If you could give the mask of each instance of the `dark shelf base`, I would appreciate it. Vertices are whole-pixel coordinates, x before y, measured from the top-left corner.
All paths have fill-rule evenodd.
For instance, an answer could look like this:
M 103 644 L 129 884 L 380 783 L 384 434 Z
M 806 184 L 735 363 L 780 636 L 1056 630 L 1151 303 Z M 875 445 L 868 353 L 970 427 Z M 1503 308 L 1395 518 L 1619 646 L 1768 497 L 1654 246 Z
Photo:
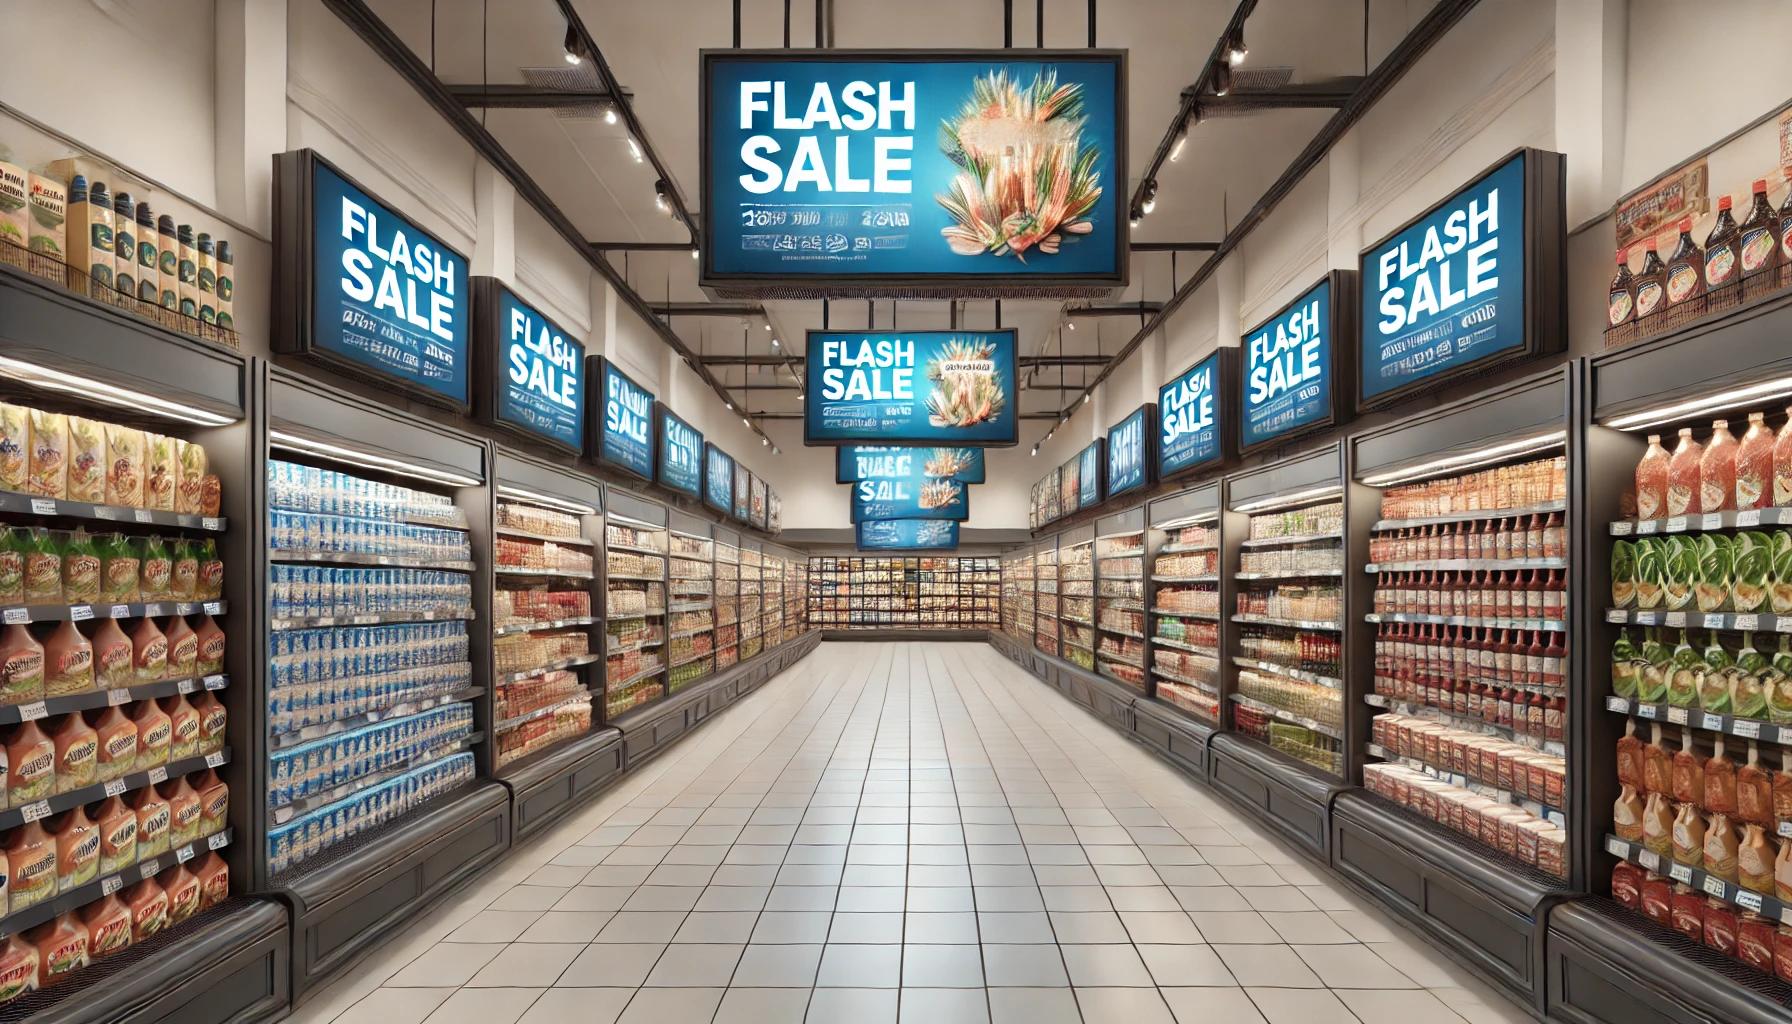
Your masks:
M 281 891 L 293 904 L 293 986 L 296 1002 L 365 956 L 372 948 L 506 851 L 511 844 L 510 790 L 489 780 L 476 782 L 372 836 L 350 852 L 292 880 Z
M 992 634 L 988 628 L 907 627 L 869 628 L 838 628 L 822 627 L 823 638 L 830 641 L 864 642 L 921 641 L 946 642 L 974 642 L 987 640 Z
M 1206 781 L 1210 774 L 1209 746 L 1216 730 L 1170 706 L 1151 699 L 1138 699 L 1133 702 L 1133 740 L 1172 763 L 1190 776 Z
M 511 789 L 513 843 L 520 843 L 555 822 L 577 804 L 603 790 L 622 773 L 622 734 L 615 728 L 603 728 L 503 769 L 499 780 Z
M 277 901 L 240 898 L 225 902 L 137 946 L 83 969 L 69 983 L 22 997 L 0 1010 L 0 1021 L 42 1024 L 188 1024 L 201 1021 L 219 1024 L 268 1020 L 283 1015 L 290 997 L 290 933 L 287 909 Z
M 1339 781 L 1318 776 L 1316 770 L 1255 740 L 1229 733 L 1216 733 L 1210 743 L 1210 776 L 1215 789 L 1259 816 L 1259 821 L 1269 826 L 1320 862 L 1329 862 L 1329 821 L 1332 798 L 1347 788 Z

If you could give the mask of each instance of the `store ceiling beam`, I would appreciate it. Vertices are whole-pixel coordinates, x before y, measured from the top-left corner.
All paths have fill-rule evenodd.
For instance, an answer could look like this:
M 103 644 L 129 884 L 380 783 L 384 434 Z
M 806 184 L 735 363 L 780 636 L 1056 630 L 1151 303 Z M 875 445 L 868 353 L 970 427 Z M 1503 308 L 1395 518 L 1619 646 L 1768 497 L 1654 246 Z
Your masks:
M 600 252 L 668 252 L 687 253 L 693 248 L 690 242 L 649 242 L 635 241 L 633 242 L 590 242 L 589 247 Z
M 1336 109 L 1341 107 L 1361 84 L 1362 76 L 1347 76 L 1318 82 L 1294 84 L 1257 90 L 1233 90 L 1225 96 L 1208 95 L 1203 98 L 1191 90 L 1184 90 L 1184 100 L 1194 100 L 1204 114 L 1211 111 L 1246 111 L 1276 109 Z
M 1216 252 L 1222 243 L 1218 241 L 1158 242 L 1141 241 L 1128 244 L 1132 252 Z
M 610 92 L 603 90 L 577 90 L 551 89 L 521 84 L 498 84 L 476 85 L 453 84 L 446 86 L 449 92 L 470 109 L 557 109 L 602 106 L 615 103 L 617 98 Z M 625 101 L 629 98 L 626 91 L 621 98 Z
M 1154 314 L 1163 308 L 1163 302 L 1139 302 L 1127 304 L 1071 307 L 1065 310 L 1065 316 L 1072 318 L 1133 316 Z
M 734 304 L 693 302 L 691 303 L 663 303 L 653 304 L 649 307 L 658 316 L 731 317 L 766 317 L 765 309 L 757 304 L 750 303 Z
M 1130 198 L 1128 210 L 1137 212 L 1144 202 L 1146 189 L 1153 182 L 1175 145 L 1177 138 L 1192 127 L 1189 122 L 1198 98 L 1210 93 L 1214 70 L 1221 61 L 1225 61 L 1228 44 L 1240 30 L 1256 6 L 1256 0 L 1241 0 L 1218 37 L 1212 51 L 1195 82 L 1183 91 L 1177 113 L 1140 178 Z

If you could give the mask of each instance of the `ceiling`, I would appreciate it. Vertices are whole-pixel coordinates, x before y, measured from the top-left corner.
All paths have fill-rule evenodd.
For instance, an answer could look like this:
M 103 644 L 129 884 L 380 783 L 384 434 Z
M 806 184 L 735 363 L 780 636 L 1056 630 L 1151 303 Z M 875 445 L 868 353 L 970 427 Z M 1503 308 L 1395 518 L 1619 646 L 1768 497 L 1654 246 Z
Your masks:
M 695 209 L 698 182 L 698 52 L 732 45 L 732 0 L 572 0 L 621 86 L 646 139 L 687 209 Z M 635 152 L 625 123 L 608 123 L 599 108 L 485 110 L 486 127 L 592 242 L 688 244 L 688 229 L 655 206 L 655 169 Z M 1236 0 L 1044 0 L 1044 43 L 1063 48 L 1086 46 L 1090 6 L 1097 11 L 1097 44 L 1129 50 L 1129 195 L 1143 175 L 1238 4 Z M 1161 168 L 1156 208 L 1133 232 L 1134 242 L 1218 242 L 1332 116 L 1330 109 L 1277 109 L 1208 118 L 1193 129 L 1179 161 Z M 562 58 L 566 24 L 555 0 L 367 0 L 370 7 L 450 86 L 511 85 L 600 90 L 591 60 L 570 68 Z M 1421 19 L 1433 0 L 1276 0 L 1258 5 L 1245 24 L 1250 56 L 1239 70 L 1298 85 L 1363 74 Z M 823 0 L 831 9 L 833 47 L 1000 47 L 1003 42 L 1003 0 Z M 823 327 L 822 303 L 814 299 L 763 302 L 764 316 L 671 315 L 668 322 L 689 347 L 707 356 L 801 355 L 804 331 Z M 1140 315 L 1067 318 L 1063 301 L 1006 300 L 1001 307 L 1002 326 L 1019 328 L 1022 356 L 1110 356 L 1140 329 Z M 709 301 L 696 284 L 697 263 L 682 247 L 671 251 L 609 251 L 606 255 L 647 303 L 681 306 Z M 793 365 L 711 365 L 712 371 L 752 413 L 791 417 L 801 410 Z M 789 41 L 799 47 L 814 45 L 816 4 L 810 0 L 741 0 L 743 47 L 775 47 Z M 837 328 L 949 326 L 951 313 L 944 301 L 854 299 L 831 302 L 827 322 Z M 1129 288 L 1101 304 L 1162 303 L 1198 269 L 1207 252 L 1135 252 Z M 1049 417 L 1069 405 L 1102 367 L 1085 359 L 1083 365 L 1048 365 L 1023 374 L 1021 414 Z M 1036 38 L 1035 0 L 1013 0 L 1015 46 L 1033 46 Z M 961 325 L 995 325 L 994 302 L 961 302 Z M 1036 440 L 1049 423 L 1023 430 L 1023 441 Z

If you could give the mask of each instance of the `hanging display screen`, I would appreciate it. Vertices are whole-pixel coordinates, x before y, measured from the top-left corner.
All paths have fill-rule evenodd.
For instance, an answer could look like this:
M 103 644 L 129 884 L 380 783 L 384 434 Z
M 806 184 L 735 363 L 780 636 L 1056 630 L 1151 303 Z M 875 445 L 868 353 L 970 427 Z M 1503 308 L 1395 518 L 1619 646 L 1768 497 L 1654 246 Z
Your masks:
M 913 294 L 916 286 L 952 288 L 958 294 L 1109 289 L 1125 283 L 1127 271 L 1125 57 L 1122 51 L 716 51 L 702 53 L 702 285 L 735 292 L 776 289 L 785 294 Z
M 1564 332 L 1545 329 L 1541 322 L 1550 295 L 1560 296 L 1565 224 L 1560 192 L 1561 155 L 1523 149 L 1360 255 L 1361 347 L 1358 406 L 1377 407 L 1437 382 L 1564 344 Z
M 1009 446 L 1017 443 L 1015 330 L 957 331 L 808 332 L 806 354 L 805 444 L 821 446 L 850 443 L 967 446 Z
M 752 473 L 737 462 L 734 476 L 733 517 L 740 522 L 751 523 L 751 489 Z
M 1080 510 L 1081 482 L 1081 453 L 1060 465 L 1058 479 L 1059 498 L 1058 503 L 1061 515 L 1070 515 Z
M 768 495 L 767 486 L 762 479 L 755 477 L 751 480 L 750 501 L 750 520 L 752 524 L 762 530 L 768 529 Z
M 1242 399 L 1240 410 L 1240 451 L 1247 451 L 1335 423 L 1340 401 L 1340 369 L 1347 364 L 1338 327 L 1350 321 L 1337 315 L 1340 302 L 1348 302 L 1347 272 L 1334 272 L 1243 336 Z
M 782 509 L 781 500 L 775 491 L 768 494 L 767 531 L 776 534 L 781 533 L 782 527 Z
M 647 481 L 652 481 L 654 461 L 653 424 L 654 395 L 642 388 L 607 359 L 595 355 L 591 359 L 590 376 L 599 381 L 600 401 L 590 428 L 595 437 L 590 447 L 600 461 Z
M 274 350 L 302 354 L 348 374 L 372 379 L 422 401 L 470 412 L 470 284 L 465 256 L 373 196 L 308 148 L 279 155 L 276 161 L 275 185 L 277 285 Z
M 575 455 L 585 451 L 585 346 L 547 316 L 525 302 L 496 278 L 474 278 L 475 341 L 482 365 L 487 367 L 490 386 L 478 395 L 482 419 Z
M 1078 510 L 1094 507 L 1102 502 L 1102 486 L 1104 478 L 1104 463 L 1103 456 L 1104 440 L 1098 438 L 1085 447 L 1078 455 Z
M 910 476 L 860 480 L 852 485 L 851 522 L 856 522 L 896 519 L 938 519 L 963 520 L 968 518 L 968 485 L 949 479 L 930 479 L 918 473 Z
M 1050 472 L 1044 482 L 1041 524 L 1049 523 L 1061 517 L 1065 512 L 1062 502 L 1062 494 L 1060 486 L 1060 478 L 1063 472 L 1063 466 Z
M 959 525 L 956 521 L 903 519 L 857 523 L 855 527 L 856 545 L 860 550 L 952 550 L 959 546 Z
M 733 484 L 735 465 L 733 458 L 712 443 L 705 442 L 703 503 L 724 516 L 732 515 L 733 507 Z
M 1161 481 L 1219 461 L 1225 453 L 1225 412 L 1231 406 L 1226 398 L 1230 376 L 1227 371 L 1234 366 L 1229 349 L 1218 349 L 1160 388 L 1156 419 L 1157 475 Z
M 704 468 L 703 459 L 705 444 L 702 434 L 661 404 L 657 406 L 656 426 L 658 437 L 656 448 L 656 479 L 662 485 L 696 499 L 700 496 Z
M 1156 406 L 1147 403 L 1110 428 L 1106 440 L 1106 493 L 1109 498 L 1144 487 L 1149 483 L 1152 466 L 1150 455 L 1153 437 L 1152 430 L 1156 420 Z
M 965 483 L 985 483 L 985 458 L 982 448 L 925 448 L 886 446 L 847 445 L 836 449 L 836 483 L 847 483 L 888 473 L 893 460 L 906 453 L 911 453 L 922 459 L 927 476 L 946 477 Z

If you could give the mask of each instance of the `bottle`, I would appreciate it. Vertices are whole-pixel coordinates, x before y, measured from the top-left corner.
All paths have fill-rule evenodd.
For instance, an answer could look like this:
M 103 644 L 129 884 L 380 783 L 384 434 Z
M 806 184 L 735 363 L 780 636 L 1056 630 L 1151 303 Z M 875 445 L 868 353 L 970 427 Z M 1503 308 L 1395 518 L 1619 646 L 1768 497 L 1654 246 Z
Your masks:
M 177 848 L 192 842 L 198 838 L 201 813 L 201 803 L 199 795 L 183 775 L 169 780 L 158 787 L 161 796 L 168 801 L 170 812 L 169 842 L 171 846 Z
M 177 238 L 179 303 L 178 310 L 184 316 L 197 319 L 200 303 L 198 284 L 198 258 L 192 226 L 183 224 L 178 227 Z
M 1767 506 L 1772 496 L 1773 460 L 1776 443 L 1773 433 L 1765 427 L 1763 412 L 1751 412 L 1748 418 L 1749 426 L 1739 445 L 1736 456 L 1735 507 L 1739 509 L 1754 509 Z
M 169 896 L 169 924 L 177 924 L 192 916 L 199 909 L 201 897 L 199 880 L 182 864 L 178 863 L 157 876 L 157 880 Z
M 140 860 L 158 856 L 167 853 L 169 849 L 170 811 L 169 802 L 159 794 L 153 785 L 138 791 L 132 804 L 137 818 L 137 832 L 138 856 Z
M 136 278 L 137 284 L 137 297 L 139 301 L 148 305 L 158 305 L 160 300 L 157 230 L 151 209 L 146 202 L 139 202 L 135 209 L 137 256 Z
M 195 633 L 197 649 L 196 674 L 215 674 L 223 671 L 226 637 L 224 632 L 210 615 L 204 615 Z
M 93 649 L 90 642 L 78 630 L 72 621 L 64 619 L 43 643 L 45 658 L 45 694 L 52 697 L 92 691 L 94 687 Z
M 0 637 L 0 704 L 17 705 L 43 699 L 45 662 L 43 649 L 23 623 L 6 626 Z
M 135 769 L 138 750 L 138 728 L 117 705 L 102 710 L 94 724 L 98 740 L 97 777 L 99 781 L 111 781 L 132 773 Z
M 1773 485 L 1772 504 L 1777 507 L 1792 506 L 1792 405 L 1787 410 L 1788 420 L 1778 433 L 1775 440 L 1773 462 Z
M 40 963 L 36 946 L 23 940 L 23 936 L 14 934 L 5 939 L 0 945 L 0 1006 L 37 989 Z
M 99 599 L 101 587 L 101 558 L 93 537 L 80 528 L 65 537 L 61 552 L 63 601 L 70 604 L 91 604 Z
M 44 901 L 56 894 L 56 843 L 44 830 L 41 820 L 26 823 L 12 831 L 5 848 L 9 881 L 9 897 L 11 910 L 15 912 Z
M 108 193 L 103 183 L 94 183 L 90 191 L 86 177 L 77 173 L 71 181 L 66 221 L 69 267 L 85 278 L 90 279 L 93 285 L 108 290 L 112 289 L 114 268 L 112 212 Z
M 150 617 L 146 616 L 139 620 L 137 628 L 132 634 L 134 671 L 137 679 L 144 682 L 157 681 L 167 677 L 168 651 L 168 640 Z
M 161 538 L 152 535 L 140 538 L 138 545 L 142 599 L 147 602 L 168 600 L 172 584 L 173 564 Z
M 1679 236 L 1674 252 L 1668 260 L 1666 279 L 1667 301 L 1670 307 L 1676 306 L 1705 294 L 1706 286 L 1703 274 L 1704 264 L 1704 254 L 1691 235 L 1692 218 L 1683 218 L 1678 224 Z
M 169 599 L 180 602 L 193 602 L 196 598 L 199 570 L 199 549 L 197 544 L 176 538 L 168 543 L 168 552 L 171 562 Z
M 131 913 L 115 892 L 80 909 L 79 916 L 86 930 L 90 958 L 96 960 L 123 950 L 131 944 Z
M 132 916 L 132 944 L 141 943 L 163 929 L 168 923 L 168 900 L 165 892 L 154 878 L 147 878 L 122 892 L 122 897 Z
M 197 260 L 196 285 L 198 304 L 198 317 L 206 323 L 216 323 L 216 286 L 217 272 L 212 240 L 210 234 L 201 232 L 197 236 L 195 248 Z
M 1780 264 L 1779 247 L 1780 218 L 1767 199 L 1766 179 L 1755 179 L 1752 184 L 1753 195 L 1749 212 L 1740 228 L 1738 248 L 1742 275 L 1745 280 L 1759 273 L 1771 271 Z
M 54 792 L 60 794 L 93 785 L 96 781 L 98 766 L 98 734 L 79 712 L 64 715 L 51 736 L 56 758 Z
M 207 768 L 188 779 L 198 797 L 200 810 L 197 835 L 202 838 L 220 832 L 226 827 L 229 801 L 229 787 L 217 775 L 213 769 Z
M 135 771 L 141 772 L 167 764 L 169 760 L 172 740 L 172 718 L 153 700 L 144 700 L 135 705 L 131 717 L 138 730 L 138 750 Z
M 42 528 L 34 528 L 30 532 L 24 553 L 24 597 L 27 604 L 63 604 L 62 587 L 61 548 L 51 532 Z
M 1667 505 L 1667 515 L 1674 516 L 1702 513 L 1700 504 L 1702 495 L 1700 473 L 1703 447 L 1693 439 L 1691 428 L 1680 428 L 1679 442 L 1669 462 Z
M 216 289 L 217 325 L 222 328 L 234 330 L 234 263 L 232 250 L 229 240 L 219 240 L 216 244 Z
M 1645 243 L 1645 253 L 1644 264 L 1634 277 L 1636 301 L 1635 318 L 1639 322 L 1665 308 L 1667 268 L 1659 256 L 1657 242 L 1652 236 Z
M 118 796 L 111 796 L 102 801 L 92 815 L 101 837 L 101 874 L 111 874 L 137 861 L 137 814 Z
M 104 600 L 113 603 L 134 603 L 140 600 L 140 556 L 123 534 L 114 534 L 109 538 L 101 542 L 100 551 L 102 562 L 102 593 Z
M 1616 252 L 1617 271 L 1608 288 L 1608 330 L 1634 322 L 1636 312 L 1635 305 L 1635 280 L 1630 270 L 1627 249 L 1620 248 Z
M 179 248 L 175 224 L 171 215 L 163 214 L 157 220 L 159 304 L 167 310 L 179 310 Z
M 1732 214 L 1732 196 L 1724 195 L 1719 198 L 1717 220 L 1705 242 L 1705 282 L 1707 290 L 1713 290 L 1735 283 L 1739 269 L 1738 248 L 1740 235 Z
M 229 893 L 229 871 L 226 862 L 216 852 L 209 852 L 199 859 L 194 869 L 194 874 L 199 882 L 201 893 L 200 910 L 208 909 L 226 900 Z
M 131 197 L 128 192 L 120 191 L 113 196 L 114 225 L 113 236 L 114 262 L 113 281 L 115 289 L 123 296 L 135 299 L 137 286 L 136 264 L 137 258 L 135 235 L 134 206 Z
M 171 724 L 171 737 L 168 753 L 170 760 L 180 760 L 196 756 L 198 752 L 199 724 L 199 715 L 186 699 L 185 695 L 178 694 L 163 699 L 162 708 L 168 714 Z
M 93 880 L 98 875 L 100 836 L 97 828 L 87 816 L 83 806 L 78 805 L 66 813 L 54 827 L 57 853 L 57 884 L 59 893 L 69 892 Z
M 176 615 L 170 617 L 165 631 L 168 649 L 166 670 L 170 678 L 188 678 L 197 674 L 198 638 L 183 617 Z M 177 723 L 176 735 L 178 740 L 179 732 Z
M 37 946 L 40 960 L 39 987 L 46 988 L 66 980 L 88 965 L 87 931 L 69 914 L 64 914 L 27 932 L 25 937 Z
M 1736 465 L 1738 444 L 1727 428 L 1727 421 L 1721 419 L 1713 421 L 1713 433 L 1700 460 L 1700 513 L 1718 512 L 1734 508 Z

